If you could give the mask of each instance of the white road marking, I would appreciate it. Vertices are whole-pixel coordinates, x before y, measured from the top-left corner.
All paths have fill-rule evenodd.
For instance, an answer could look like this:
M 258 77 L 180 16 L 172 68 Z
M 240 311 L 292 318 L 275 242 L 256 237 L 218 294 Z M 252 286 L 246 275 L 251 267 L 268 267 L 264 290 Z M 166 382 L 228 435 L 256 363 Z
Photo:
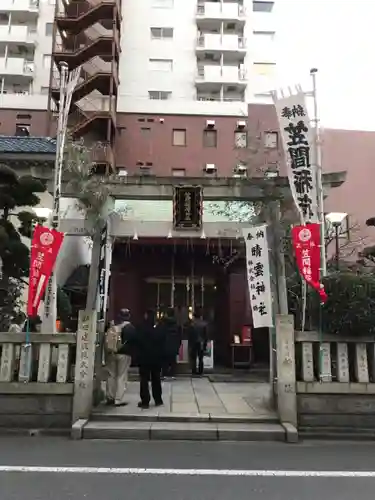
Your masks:
M 150 475 L 191 476 L 223 476 L 236 477 L 240 476 L 245 477 L 274 477 L 297 478 L 311 477 L 330 478 L 375 478 L 375 471 L 319 471 L 309 470 L 305 471 L 301 470 L 237 470 L 215 469 L 188 469 L 134 468 L 94 467 L 57 467 L 35 466 L 0 466 L 0 473 L 38 473 L 93 474 L 135 475 Z

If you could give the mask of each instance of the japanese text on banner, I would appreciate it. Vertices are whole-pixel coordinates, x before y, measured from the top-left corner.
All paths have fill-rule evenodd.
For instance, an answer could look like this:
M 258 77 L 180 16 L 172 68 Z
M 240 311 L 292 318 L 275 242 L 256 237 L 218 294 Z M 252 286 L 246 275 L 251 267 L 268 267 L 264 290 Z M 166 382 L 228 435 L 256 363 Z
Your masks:
M 286 158 L 289 182 L 295 204 L 300 213 L 302 222 L 304 223 L 313 222 L 318 222 L 317 191 L 316 182 L 316 162 L 314 156 L 314 149 L 312 146 L 314 142 L 314 138 L 306 106 L 305 97 L 304 93 L 299 93 L 285 97 L 278 98 L 275 95 L 274 100 L 278 118 L 283 147 Z
M 267 239 L 267 225 L 248 228 L 243 228 L 243 234 L 246 245 L 247 277 L 252 315 L 254 328 L 269 327 L 273 327 L 272 300 Z

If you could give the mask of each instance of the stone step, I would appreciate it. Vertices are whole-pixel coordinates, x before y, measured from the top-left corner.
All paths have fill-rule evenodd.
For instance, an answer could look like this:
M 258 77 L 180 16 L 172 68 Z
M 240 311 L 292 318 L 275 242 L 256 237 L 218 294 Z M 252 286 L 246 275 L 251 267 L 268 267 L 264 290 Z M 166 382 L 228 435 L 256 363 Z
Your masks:
M 186 422 L 205 423 L 224 423 L 243 424 L 266 423 L 278 423 L 279 421 L 276 414 L 267 414 L 263 415 L 257 414 L 252 415 L 236 414 L 219 414 L 211 413 L 207 414 L 197 413 L 169 413 L 165 412 L 151 413 L 144 412 L 134 413 L 127 413 L 115 410 L 99 409 L 93 412 L 93 417 L 95 421 L 112 422 L 127 422 L 131 421 L 136 422 L 178 422 L 182 423 Z
M 204 422 L 169 422 L 159 421 L 155 422 L 137 421 L 105 421 L 91 420 L 82 428 L 82 435 L 83 439 L 108 439 L 131 440 L 185 440 L 208 441 L 286 441 L 286 432 L 282 425 L 274 423 L 226 423 Z

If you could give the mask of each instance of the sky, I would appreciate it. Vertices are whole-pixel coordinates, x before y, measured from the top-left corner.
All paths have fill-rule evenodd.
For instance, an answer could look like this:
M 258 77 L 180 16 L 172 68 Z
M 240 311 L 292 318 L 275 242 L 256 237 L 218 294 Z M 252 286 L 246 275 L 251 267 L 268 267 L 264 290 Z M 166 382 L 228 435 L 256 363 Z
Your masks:
M 277 27 L 277 39 L 278 87 L 285 87 L 301 84 L 305 91 L 311 90 L 310 68 L 318 68 L 317 83 L 317 94 L 320 120 L 323 127 L 365 130 L 375 130 L 375 59 L 374 55 L 375 39 L 375 0 L 276 0 L 275 12 Z

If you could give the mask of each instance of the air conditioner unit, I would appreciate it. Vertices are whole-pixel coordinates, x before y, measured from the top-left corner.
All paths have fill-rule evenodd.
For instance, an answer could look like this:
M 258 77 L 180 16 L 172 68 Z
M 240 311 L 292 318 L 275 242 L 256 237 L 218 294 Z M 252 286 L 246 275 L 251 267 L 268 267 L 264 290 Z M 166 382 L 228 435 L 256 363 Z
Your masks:
M 236 173 L 241 174 L 243 174 L 247 172 L 247 165 L 243 164 L 239 163 L 241 164 L 237 164 L 235 169 Z
M 213 120 L 206 120 L 206 126 L 207 128 L 211 128 L 215 127 L 215 121 Z
M 238 129 L 242 129 L 246 128 L 246 121 L 242 120 L 238 121 L 237 122 L 237 127 Z
M 211 163 L 205 165 L 204 170 L 206 173 L 211 174 L 215 173 L 217 170 L 216 165 Z

